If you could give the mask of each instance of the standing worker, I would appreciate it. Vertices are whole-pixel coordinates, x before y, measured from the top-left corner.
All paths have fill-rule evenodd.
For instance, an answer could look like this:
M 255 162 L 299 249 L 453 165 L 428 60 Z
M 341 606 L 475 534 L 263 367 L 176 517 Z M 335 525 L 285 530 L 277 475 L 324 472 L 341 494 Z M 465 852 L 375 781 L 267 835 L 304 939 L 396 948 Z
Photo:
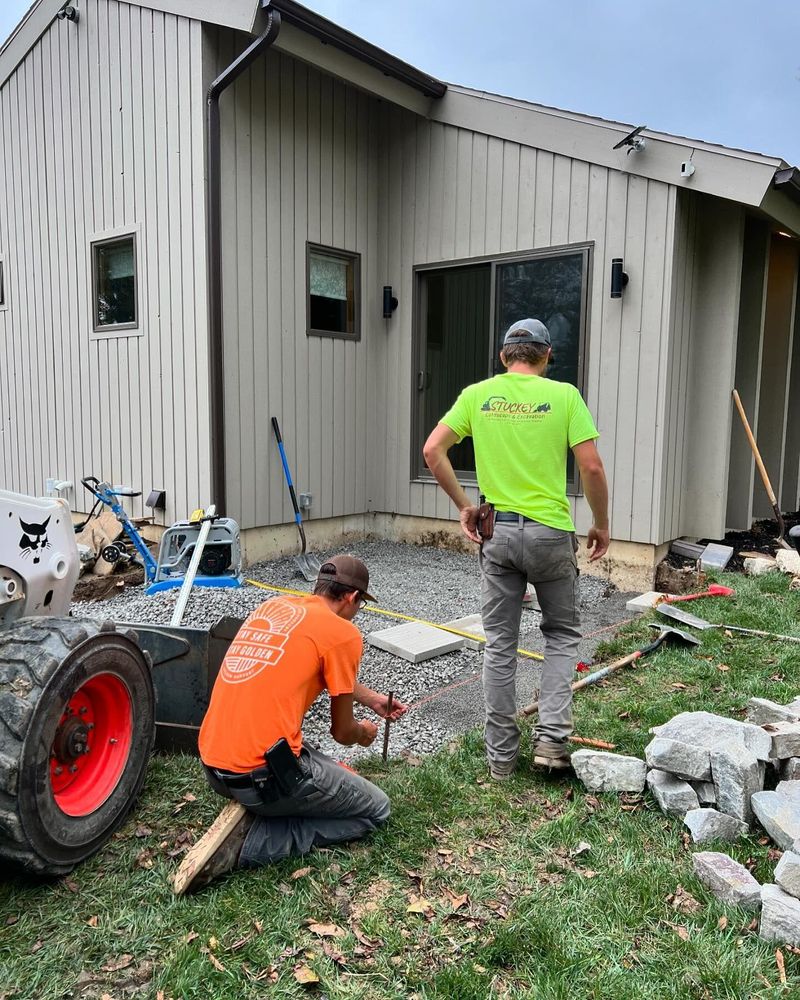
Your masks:
M 354 701 L 393 721 L 405 713 L 408 707 L 395 699 L 389 712 L 388 698 L 358 683 L 356 678 L 363 647 L 361 634 L 351 620 L 369 599 L 369 572 L 362 561 L 351 555 L 337 555 L 322 565 L 312 596 L 276 597 L 260 605 L 243 624 L 224 658 L 199 735 L 199 752 L 212 789 L 232 800 L 222 811 L 205 835 L 187 854 L 172 882 L 176 894 L 198 888 L 232 868 L 264 865 L 324 845 L 361 838 L 387 821 L 391 806 L 383 790 L 303 742 L 302 725 L 307 710 L 324 689 L 330 694 L 331 734 L 340 745 L 370 747 L 377 735 L 376 723 L 353 718 Z
M 602 557 L 609 547 L 608 492 L 604 469 L 595 444 L 598 432 L 577 387 L 544 377 L 552 354 L 549 330 L 540 320 L 528 318 L 514 323 L 506 333 L 500 359 L 506 372 L 466 387 L 423 446 L 425 461 L 438 482 L 459 509 L 461 528 L 468 538 L 481 545 L 482 617 L 486 640 L 483 679 L 486 712 L 485 739 L 491 777 L 505 781 L 516 768 L 520 738 L 516 717 L 515 681 L 522 600 L 528 581 L 534 585 L 542 613 L 541 629 L 546 640 L 533 759 L 535 764 L 550 768 L 569 768 L 567 741 L 572 734 L 572 681 L 579 641 L 577 545 L 566 492 L 567 449 L 572 448 L 594 520 L 586 538 L 591 562 Z M 448 456 L 449 449 L 466 437 L 472 436 L 480 491 L 494 508 L 494 527 L 480 532 L 479 508 L 472 504 L 457 479 Z

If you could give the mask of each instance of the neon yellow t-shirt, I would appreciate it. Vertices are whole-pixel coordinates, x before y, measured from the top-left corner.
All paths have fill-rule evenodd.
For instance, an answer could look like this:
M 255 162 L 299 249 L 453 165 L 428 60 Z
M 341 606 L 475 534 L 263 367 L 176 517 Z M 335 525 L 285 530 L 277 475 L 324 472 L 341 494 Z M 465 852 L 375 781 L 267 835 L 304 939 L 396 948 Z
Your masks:
M 497 510 L 517 512 L 548 526 L 574 532 L 566 490 L 567 449 L 599 436 L 591 415 L 577 388 L 569 383 L 555 381 L 536 375 L 507 372 L 465 388 L 449 411 L 440 420 L 460 438 L 473 437 L 477 477 L 481 491 Z

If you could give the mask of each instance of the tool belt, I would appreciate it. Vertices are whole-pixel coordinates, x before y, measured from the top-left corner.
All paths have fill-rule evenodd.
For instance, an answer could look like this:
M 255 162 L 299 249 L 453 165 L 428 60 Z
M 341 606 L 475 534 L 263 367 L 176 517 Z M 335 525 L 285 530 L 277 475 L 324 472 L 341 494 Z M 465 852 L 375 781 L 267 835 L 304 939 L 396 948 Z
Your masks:
M 267 765 L 249 772 L 238 773 L 222 770 L 205 765 L 214 778 L 222 784 L 231 792 L 251 789 L 255 790 L 264 802 L 273 802 L 282 797 L 282 793 L 274 776 Z

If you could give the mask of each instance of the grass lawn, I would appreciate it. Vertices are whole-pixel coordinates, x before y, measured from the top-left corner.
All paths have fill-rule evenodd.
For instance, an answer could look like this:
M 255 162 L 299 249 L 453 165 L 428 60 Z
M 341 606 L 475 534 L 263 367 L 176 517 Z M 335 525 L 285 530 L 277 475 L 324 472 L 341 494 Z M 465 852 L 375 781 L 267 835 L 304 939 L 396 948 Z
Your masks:
M 648 798 L 588 795 L 576 780 L 549 780 L 523 765 L 510 783 L 489 783 L 480 735 L 474 733 L 425 761 L 376 763 L 363 770 L 390 793 L 395 811 L 389 825 L 366 843 L 318 852 L 267 869 L 238 872 L 185 900 L 172 897 L 167 880 L 185 847 L 210 823 L 222 801 L 206 788 L 193 758 L 154 758 L 142 798 L 127 824 L 97 856 L 65 879 L 45 884 L 7 875 L 0 886 L 0 1000 L 75 998 L 220 998 L 441 998 L 471 1000 L 493 997 L 586 1000 L 800 997 L 800 951 L 783 947 L 784 984 L 774 946 L 757 938 L 751 914 L 717 902 L 693 876 L 690 853 L 695 849 L 680 821 L 663 816 Z M 649 728 L 682 711 L 704 709 L 739 718 L 748 698 L 755 695 L 785 703 L 800 692 L 800 646 L 706 631 L 696 651 L 666 648 L 575 698 L 576 732 L 616 743 L 619 752 L 643 755 Z M 788 577 L 773 573 L 757 580 L 724 574 L 717 579 L 737 589 L 736 599 L 695 601 L 687 608 L 711 620 L 797 634 L 800 592 L 788 590 Z M 778 851 L 757 836 L 720 848 L 748 865 L 760 882 L 771 882 Z M 609 660 L 651 640 L 649 617 L 626 626 L 600 653 Z M 525 724 L 523 751 L 528 751 L 529 724 Z

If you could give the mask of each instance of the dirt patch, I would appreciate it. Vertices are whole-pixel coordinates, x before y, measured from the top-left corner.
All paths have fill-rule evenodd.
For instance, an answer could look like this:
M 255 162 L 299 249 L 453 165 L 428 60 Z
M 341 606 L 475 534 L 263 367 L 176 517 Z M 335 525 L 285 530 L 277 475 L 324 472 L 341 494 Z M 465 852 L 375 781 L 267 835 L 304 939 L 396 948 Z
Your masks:
M 77 582 L 73 596 L 73 601 L 101 601 L 120 594 L 127 588 L 141 585 L 144 581 L 144 571 L 142 567 L 137 566 L 122 570 L 118 570 L 107 576 L 97 576 L 91 573 L 84 574 Z
M 761 553 L 774 556 L 778 548 L 777 539 L 779 532 L 777 522 L 773 519 L 756 520 L 748 531 L 730 531 L 721 539 L 707 538 L 699 539 L 698 544 L 705 545 L 713 542 L 730 546 L 734 549 L 734 554 L 725 570 L 731 572 L 743 572 L 744 553 Z M 657 569 L 656 582 L 656 589 L 671 593 L 687 593 L 702 589 L 699 584 L 705 583 L 705 575 L 699 572 L 697 561 L 680 556 L 670 551 Z M 800 523 L 800 511 L 783 515 L 785 523 L 787 536 L 790 528 Z

